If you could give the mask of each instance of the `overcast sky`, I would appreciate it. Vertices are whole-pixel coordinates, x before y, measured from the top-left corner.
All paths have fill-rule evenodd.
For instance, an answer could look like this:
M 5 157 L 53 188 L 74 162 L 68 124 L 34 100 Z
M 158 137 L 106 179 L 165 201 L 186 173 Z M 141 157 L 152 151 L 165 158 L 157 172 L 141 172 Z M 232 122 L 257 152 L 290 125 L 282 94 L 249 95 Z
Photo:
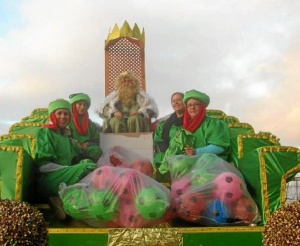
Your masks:
M 132 28 L 135 23 L 145 31 L 146 83 L 147 91 L 156 101 L 159 106 L 161 117 L 171 112 L 170 97 L 174 91 L 200 90 L 210 96 L 211 102 L 208 108 L 221 110 L 252 126 L 256 132 L 263 131 L 270 132 L 280 138 L 282 145 L 300 147 L 300 0 L 142 0 L 0 0 L 0 135 L 7 133 L 10 125 L 29 115 L 34 108 L 47 107 L 49 102 L 57 98 L 68 98 L 69 94 L 83 92 L 89 94 L 92 100 L 90 115 L 95 122 L 102 123 L 94 111 L 104 101 L 104 41 L 116 22 L 120 28 L 126 19 Z

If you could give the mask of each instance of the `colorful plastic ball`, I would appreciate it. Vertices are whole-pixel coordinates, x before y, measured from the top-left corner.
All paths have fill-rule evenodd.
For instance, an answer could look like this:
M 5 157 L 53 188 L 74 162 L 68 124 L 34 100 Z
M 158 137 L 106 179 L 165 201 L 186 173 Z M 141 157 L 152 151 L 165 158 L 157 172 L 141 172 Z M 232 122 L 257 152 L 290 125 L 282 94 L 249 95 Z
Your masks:
M 137 195 L 135 199 L 135 203 L 137 210 L 142 217 L 148 220 L 153 220 L 160 219 L 166 212 L 167 207 L 168 208 L 169 204 L 169 200 L 166 193 L 160 188 L 156 186 L 151 186 L 153 187 L 141 189 L 139 193 Z
M 215 180 L 213 181 L 214 187 L 214 197 L 220 200 L 226 204 L 229 204 L 234 202 L 238 200 L 243 194 L 244 181 L 236 175 L 234 173 L 228 172 L 224 172 L 217 176 Z
M 171 187 L 171 192 L 172 198 L 176 200 L 178 198 L 182 195 L 190 188 L 191 184 L 191 180 L 189 178 L 185 177 L 181 178 L 172 182 Z
M 244 223 L 251 223 L 256 221 L 253 221 L 257 218 L 259 211 L 258 213 L 258 208 L 255 202 L 252 198 L 242 197 L 236 202 L 232 205 L 232 210 L 233 218 L 241 221 Z
M 206 220 L 206 225 L 222 224 L 226 223 L 230 213 L 230 207 L 219 200 L 217 199 L 210 201 L 207 206 L 203 215 L 203 216 Z
M 136 208 L 135 205 L 134 201 L 122 200 L 120 202 L 120 206 L 119 215 L 117 219 L 116 218 L 116 222 L 120 227 L 127 228 L 139 228 L 144 227 L 150 222 L 146 220 L 139 214 L 139 213 Z
M 113 219 L 116 214 L 119 210 L 119 201 L 118 199 L 111 191 L 107 190 L 93 190 L 89 195 L 89 201 L 90 207 L 89 205 L 90 214 L 95 218 L 101 221 L 109 221 Z
M 173 199 L 171 199 L 171 202 L 169 207 L 168 207 L 166 212 L 164 216 L 162 217 L 161 222 L 171 221 L 172 220 L 178 217 L 177 208 L 177 204 L 175 200 Z
M 105 189 L 109 189 L 116 181 L 118 177 L 117 178 L 117 173 L 113 170 L 116 168 L 109 166 L 104 166 L 94 170 L 91 176 L 91 182 L 93 186 L 97 189 L 101 190 Z
M 73 218 L 78 219 L 86 219 L 90 217 L 89 214 L 88 209 L 89 205 L 88 200 L 88 192 L 82 187 L 79 186 L 75 187 L 68 187 L 64 192 L 62 198 L 63 205 L 65 212 Z
M 198 222 L 201 218 L 206 206 L 206 202 L 205 199 L 200 193 L 196 192 L 190 192 L 192 193 L 187 193 L 180 197 L 180 200 L 177 207 L 178 216 L 187 221 L 194 222 Z
M 202 153 L 204 154 L 197 155 L 197 160 L 195 164 L 195 169 L 196 169 L 207 172 L 208 171 L 215 168 L 219 163 L 221 159 L 217 155 L 209 153 Z
M 135 170 L 127 168 L 123 168 L 120 172 L 116 181 L 113 185 L 111 189 L 120 199 L 134 199 L 136 195 L 139 191 L 141 189 L 145 186 L 145 182 L 144 179 L 146 176 Z
M 215 179 L 215 174 L 209 172 L 205 170 L 198 169 L 194 169 L 191 173 L 191 185 L 194 186 L 202 186 L 207 184 L 211 182 Z
M 153 177 L 153 174 L 154 170 L 152 164 L 149 160 L 145 159 L 137 159 L 139 160 L 135 160 L 131 165 L 131 169 L 132 168 L 141 172 L 150 177 Z
M 192 168 L 194 164 L 194 160 L 189 157 L 185 155 L 179 155 L 169 159 L 169 169 L 172 176 L 173 177 L 182 177 L 188 173 L 189 173 Z

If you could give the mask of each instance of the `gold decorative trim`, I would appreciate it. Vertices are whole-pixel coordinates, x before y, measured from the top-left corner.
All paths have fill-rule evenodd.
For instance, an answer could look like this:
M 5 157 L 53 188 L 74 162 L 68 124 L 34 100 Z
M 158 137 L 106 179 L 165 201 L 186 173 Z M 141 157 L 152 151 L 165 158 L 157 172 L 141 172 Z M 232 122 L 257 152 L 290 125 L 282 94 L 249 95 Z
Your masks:
M 31 122 L 20 122 L 13 124 L 9 129 L 9 134 L 13 134 L 13 131 L 15 127 L 22 126 L 27 127 L 31 126 L 38 127 L 42 127 L 43 123 Z
M 105 42 L 105 47 L 111 41 L 120 38 L 133 38 L 138 40 L 142 42 L 143 43 L 145 43 L 145 35 L 144 28 L 142 32 L 141 32 L 137 24 L 135 22 L 133 29 L 131 29 L 131 28 L 127 21 L 125 20 L 121 28 L 119 28 L 117 24 L 115 24 L 112 31 L 110 32 L 109 33 Z
M 264 231 L 264 227 L 262 226 L 231 226 L 227 227 L 223 226 L 225 227 L 196 227 L 180 228 L 182 233 L 186 234 L 203 233 L 233 233 L 240 232 L 242 233 L 247 232 L 262 232 Z
M 17 156 L 16 170 L 16 174 L 15 191 L 15 200 L 21 201 L 22 197 L 22 172 L 23 154 L 23 148 L 18 146 L 0 146 L 0 150 L 2 150 L 10 152 L 16 152 Z
M 24 117 L 21 119 L 21 122 L 23 122 L 29 119 L 41 119 L 39 118 L 44 119 L 48 119 L 49 116 L 45 114 L 46 115 L 43 114 L 39 115 L 35 114 L 36 115 L 32 115 Z
M 206 111 L 207 115 L 211 116 L 212 115 L 226 116 L 226 115 L 223 111 L 214 109 L 207 109 Z
M 37 108 L 33 110 L 30 114 L 30 116 L 36 115 L 36 113 L 40 113 L 40 112 L 44 113 L 48 115 L 48 108 Z
M 107 228 L 87 228 L 49 228 L 48 231 L 51 234 L 107 234 L 109 229 Z
M 31 142 L 31 156 L 34 160 L 35 155 L 34 155 L 36 147 L 36 139 L 34 134 L 6 134 L 1 136 L 0 137 L 0 141 L 7 139 L 20 139 L 25 138 L 30 140 Z
M 257 134 L 253 133 L 251 134 L 241 134 L 237 136 L 238 154 L 238 158 L 242 158 L 243 156 L 244 149 L 243 147 L 244 143 L 243 140 L 247 139 L 245 138 L 250 138 L 263 139 L 268 140 L 275 145 L 279 146 L 279 140 L 275 138 L 273 138 L 270 134 L 264 133 L 259 133 Z
M 254 132 L 255 134 L 254 129 L 250 124 L 246 123 L 236 122 L 238 123 L 229 123 L 226 125 L 230 128 L 247 128 L 251 130 L 254 135 Z
M 216 233 L 248 233 L 263 232 L 264 230 L 264 226 L 231 226 L 227 227 L 223 226 L 225 227 L 184 227 L 180 228 L 176 227 L 170 228 L 155 228 L 162 231 L 169 230 L 167 231 L 171 231 L 173 230 L 183 234 Z M 125 229 L 130 230 L 134 230 L 134 229 L 124 228 L 49 228 L 48 231 L 51 234 L 108 234 L 110 230 L 123 230 Z M 136 228 L 136 229 L 143 230 L 150 230 L 154 228 Z
M 270 152 L 294 152 L 299 153 L 299 149 L 294 147 L 284 146 L 269 146 L 265 147 L 261 147 L 259 150 L 259 157 L 261 174 L 263 199 L 263 207 L 265 215 L 265 220 L 267 220 L 270 216 L 269 202 L 268 191 L 267 179 L 266 168 L 265 158 L 264 157 L 265 153 Z
M 180 228 L 136 228 L 132 229 L 124 228 L 119 229 L 109 229 L 108 236 L 108 242 L 107 246 L 112 246 L 116 245 L 121 246 L 142 246 L 140 245 L 147 246 L 157 245 L 174 246 L 183 246 L 183 239 L 182 234 Z
M 286 202 L 286 186 L 287 180 L 292 174 L 297 173 L 300 171 L 300 162 L 297 166 L 291 169 L 284 174 L 281 179 L 281 183 L 280 196 L 280 205 L 283 206 Z

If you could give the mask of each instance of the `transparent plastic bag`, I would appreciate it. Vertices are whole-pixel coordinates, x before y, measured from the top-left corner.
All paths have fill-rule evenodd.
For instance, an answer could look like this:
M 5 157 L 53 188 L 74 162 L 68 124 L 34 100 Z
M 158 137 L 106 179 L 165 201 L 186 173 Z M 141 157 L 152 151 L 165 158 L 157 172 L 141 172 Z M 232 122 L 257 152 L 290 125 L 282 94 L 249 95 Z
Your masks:
M 258 222 L 260 218 L 258 207 L 248 191 L 246 184 L 242 175 L 236 167 L 213 154 L 202 154 L 194 156 L 179 155 L 168 158 L 171 178 L 171 192 L 172 198 L 175 202 L 177 211 L 179 217 L 187 221 L 193 222 L 204 226 L 247 225 Z
M 97 163 L 97 166 L 101 167 L 102 166 L 110 166 L 127 168 L 131 168 L 139 171 L 147 175 L 148 176 L 153 177 L 154 175 L 154 170 L 153 165 L 149 159 L 131 150 L 121 146 L 115 146 L 105 151 Z
M 150 177 L 134 169 L 109 166 L 104 166 L 96 169 L 77 184 L 66 187 L 66 185 L 61 185 L 59 193 L 62 200 L 66 212 L 73 218 L 82 220 L 91 225 L 97 227 L 111 227 L 109 226 L 131 228 L 150 227 L 169 220 L 172 216 L 171 210 L 171 195 L 170 190 Z

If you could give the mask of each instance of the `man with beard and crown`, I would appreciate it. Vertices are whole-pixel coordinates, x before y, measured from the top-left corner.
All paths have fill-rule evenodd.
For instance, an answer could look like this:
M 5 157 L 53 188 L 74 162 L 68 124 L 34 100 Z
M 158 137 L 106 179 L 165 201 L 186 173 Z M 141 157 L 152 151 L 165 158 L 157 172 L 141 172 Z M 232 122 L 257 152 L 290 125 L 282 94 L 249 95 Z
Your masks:
M 140 84 L 138 78 L 131 71 L 127 71 L 118 75 L 118 76 L 115 82 L 115 91 L 111 92 L 105 99 L 98 111 L 99 116 L 104 119 L 103 132 L 110 133 L 120 133 L 127 132 L 131 133 L 140 132 L 149 132 L 149 118 L 158 118 L 158 108 L 154 100 L 148 95 L 144 91 L 140 90 Z

